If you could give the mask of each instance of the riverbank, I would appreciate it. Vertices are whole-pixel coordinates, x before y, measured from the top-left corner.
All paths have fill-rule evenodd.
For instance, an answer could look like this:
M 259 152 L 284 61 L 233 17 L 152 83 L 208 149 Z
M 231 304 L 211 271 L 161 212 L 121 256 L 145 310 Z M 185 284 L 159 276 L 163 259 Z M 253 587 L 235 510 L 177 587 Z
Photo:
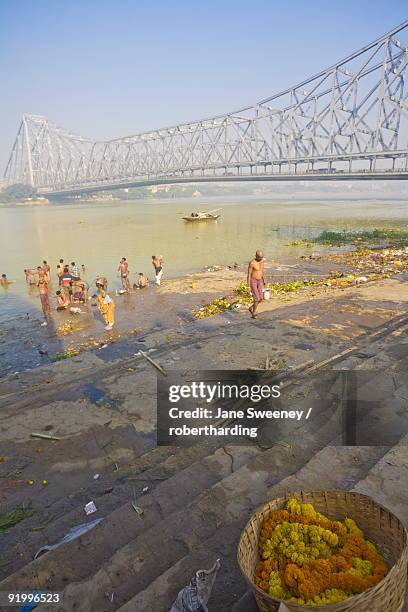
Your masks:
M 111 332 L 104 332 L 104 324 L 96 306 L 96 299 L 90 299 L 88 305 L 80 307 L 82 313 L 74 314 L 68 311 L 58 312 L 54 310 L 47 326 L 43 326 L 44 319 L 40 314 L 30 312 L 5 322 L 0 332 L 0 369 L 5 375 L 76 357 L 86 351 L 110 351 L 118 355 L 128 356 L 135 341 L 142 347 L 152 333 L 170 334 L 187 325 L 193 334 L 199 319 L 210 317 L 223 312 L 232 319 L 240 316 L 247 317 L 247 308 L 251 299 L 244 285 L 246 278 L 246 265 L 213 266 L 203 271 L 164 281 L 160 288 L 151 284 L 147 289 L 133 291 L 129 294 L 116 295 L 111 292 L 116 308 L 116 325 Z M 408 269 L 408 247 L 394 248 L 347 250 L 334 248 L 328 251 L 327 247 L 320 250 L 298 249 L 305 254 L 278 261 L 267 261 L 266 272 L 272 298 L 260 305 L 259 314 L 279 308 L 284 304 L 299 303 L 329 296 L 334 292 L 393 277 Z

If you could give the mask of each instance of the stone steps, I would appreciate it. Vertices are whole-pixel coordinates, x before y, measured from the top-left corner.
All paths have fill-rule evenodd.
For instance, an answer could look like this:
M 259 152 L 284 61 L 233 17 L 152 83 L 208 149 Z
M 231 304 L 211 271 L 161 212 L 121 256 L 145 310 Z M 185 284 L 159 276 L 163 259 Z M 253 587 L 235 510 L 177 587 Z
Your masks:
M 387 464 L 383 448 L 338 448 L 326 446 L 337 436 L 335 423 L 328 420 L 313 431 L 299 432 L 293 445 L 276 445 L 263 451 L 255 447 L 228 446 L 225 451 L 214 443 L 197 445 L 190 449 L 153 449 L 139 457 L 135 472 L 138 480 L 132 483 L 129 472 L 115 482 L 120 495 L 112 505 L 101 503 L 102 512 L 89 518 L 99 517 L 103 513 L 106 517 L 95 529 L 73 542 L 69 543 L 18 569 L 0 584 L 0 590 L 31 590 L 35 588 L 66 591 L 64 608 L 67 612 L 110 611 L 159 612 L 167 610 L 177 594 L 198 568 L 209 566 L 219 556 L 222 560 L 222 565 L 209 608 L 222 612 L 230 611 L 245 592 L 245 584 L 236 565 L 236 548 L 240 532 L 253 510 L 267 499 L 301 488 L 350 488 L 363 486 L 374 493 L 382 485 L 381 472 Z M 85 521 L 81 508 L 66 516 L 61 516 L 40 534 L 55 541 L 66 534 L 60 529 Z M 396 484 L 403 488 L 401 473 L 405 449 L 399 446 L 391 459 L 396 462 L 393 486 L 385 496 L 384 504 L 390 507 L 388 496 L 395 493 Z M 137 498 L 137 502 L 144 510 L 143 518 L 139 517 L 126 499 L 134 485 L 138 494 L 145 485 L 150 486 L 147 494 Z M 406 502 L 405 492 L 401 492 L 397 506 L 402 513 Z M 80 503 L 82 492 L 77 490 L 75 500 Z M 48 609 L 42 605 L 38 611 Z
M 406 485 L 408 462 L 408 436 L 405 436 L 399 444 L 390 449 L 380 457 L 377 463 L 353 486 L 352 490 L 368 495 L 394 513 L 408 527 L 408 491 Z M 258 612 L 258 608 L 251 592 L 247 591 L 231 608 L 231 612 Z M 298 481 L 306 490 L 308 482 L 304 480 L 305 471 L 301 470 L 304 474 Z M 408 595 L 403 612 L 408 611 Z M 124 605 L 122 612 L 131 612 L 131 607 L 127 610 Z M 315 486 L 312 479 L 308 488 Z M 377 451 L 381 454 L 383 449 L 378 447 Z M 136 612 L 137 608 L 133 608 L 133 612 Z M 374 454 L 377 450 L 371 449 Z
M 215 591 L 219 600 L 224 602 L 220 612 L 229 610 L 243 592 L 244 585 L 235 562 L 236 546 L 241 529 L 254 508 L 268 498 L 279 496 L 287 491 L 305 488 L 351 488 L 384 453 L 384 449 L 345 448 L 324 446 L 332 439 L 333 427 L 328 423 L 319 433 L 319 442 L 313 434 L 301 437 L 295 448 L 290 449 L 279 445 L 263 452 L 255 447 L 228 447 L 227 451 L 220 449 L 181 470 L 177 469 L 177 453 L 142 474 L 143 484 L 167 469 L 173 463 L 174 475 L 161 482 L 137 503 L 145 508 L 144 518 L 140 519 L 128 504 L 112 512 L 93 530 L 79 539 L 45 555 L 1 583 L 0 588 L 27 589 L 35 586 L 50 589 L 65 589 L 65 610 L 117 610 L 121 605 L 124 610 L 149 610 L 142 602 L 154 599 L 157 611 L 166 609 L 181 587 L 187 583 L 196 568 L 209 566 L 218 555 L 224 562 Z M 63 575 L 56 575 L 55 567 L 64 567 Z M 326 468 L 329 462 L 333 468 L 328 477 Z M 231 474 L 232 454 L 235 471 Z M 196 452 L 191 449 L 182 449 L 189 454 Z M 194 488 L 185 490 L 190 482 Z
M 72 513 L 64 510 L 46 529 L 27 538 L 22 529 L 23 541 L 27 540 L 24 556 L 14 555 L 14 564 L 7 572 L 8 578 L 4 582 L 16 580 L 28 588 L 31 583 L 41 586 L 35 577 L 38 571 L 50 583 L 56 581 L 62 589 L 68 583 L 86 579 L 91 570 L 88 560 L 82 553 L 82 547 L 91 548 L 94 562 L 92 569 L 100 562 L 102 565 L 119 549 L 134 538 L 142 528 L 147 528 L 149 522 L 160 521 L 162 517 L 162 506 L 167 512 L 190 503 L 191 498 L 230 472 L 234 462 L 234 469 L 239 468 L 239 463 L 224 451 L 220 451 L 225 471 L 219 471 L 219 466 L 211 470 L 206 463 L 202 464 L 202 459 L 213 451 L 217 444 L 213 442 L 201 442 L 189 449 L 154 449 L 135 459 L 130 467 L 136 466 L 137 477 L 144 479 L 137 482 L 140 486 L 138 494 L 146 483 L 152 490 L 152 483 L 157 482 L 158 491 L 143 497 L 137 503 L 148 509 L 142 523 L 135 522 L 135 514 L 129 502 L 131 495 L 125 478 L 120 486 L 115 485 L 119 490 L 119 494 L 116 498 L 117 508 L 93 531 L 86 534 L 80 539 L 50 553 L 41 559 L 31 562 L 35 552 L 43 545 L 56 542 L 67 533 L 69 528 L 80 523 L 86 522 L 83 512 L 83 502 L 89 501 L 90 489 L 84 488 L 77 492 L 77 504 L 71 500 Z M 107 514 L 115 503 L 115 498 L 96 498 L 97 503 L 101 505 L 101 512 L 93 516 L 96 517 Z M 195 462 L 196 464 L 190 474 L 190 484 L 187 490 L 185 484 L 187 473 L 183 474 L 182 469 Z M 297 456 L 295 461 L 286 461 L 286 467 L 290 471 L 298 468 L 302 460 Z M 64 577 L 56 578 L 53 572 L 52 565 L 64 566 Z M 306 444 L 308 453 L 320 448 L 322 442 L 316 443 L 312 440 Z M 327 441 L 334 437 L 330 425 L 327 429 Z M 127 504 L 121 506 L 121 495 L 125 495 Z M 156 464 L 150 472 L 144 471 L 151 463 Z M 96 493 L 94 482 L 91 491 Z M 251 447 L 250 457 L 256 447 Z M 162 478 L 170 479 L 167 484 Z M 24 520 L 26 532 L 28 524 Z M 184 491 L 184 497 L 178 491 Z M 22 565 L 26 566 L 19 571 Z M 281 473 L 276 479 L 282 477 Z
M 216 531 L 216 533 L 175 564 L 119 609 L 119 612 L 139 612 L 143 611 L 166 612 L 180 589 L 188 583 L 195 570 L 211 566 L 216 558 L 221 558 L 221 566 L 213 592 L 211 609 L 221 612 L 229 612 L 246 586 L 236 562 L 236 550 L 241 531 L 251 514 L 245 512 L 242 516 Z M 271 499 L 284 495 L 288 492 L 304 489 L 323 488 L 338 488 L 351 489 L 360 479 L 364 478 L 372 467 L 386 452 L 386 448 L 369 448 L 337 447 L 327 446 L 319 452 L 295 474 L 288 477 L 266 490 L 264 500 Z M 334 469 L 327 475 L 327 465 L 329 460 Z
M 138 523 L 133 520 L 134 530 L 127 533 L 127 543 L 118 547 L 112 543 L 112 530 L 111 528 L 104 550 L 108 554 L 93 565 L 98 570 L 85 581 L 78 570 L 64 568 L 64 574 L 69 585 L 65 590 L 65 610 L 115 610 L 142 590 L 181 559 L 214 536 L 222 528 L 228 528 L 236 521 L 235 536 L 228 541 L 236 542 L 236 536 L 250 513 L 264 500 L 268 488 L 298 470 L 332 439 L 336 431 L 331 422 L 327 420 L 320 430 L 319 440 L 312 434 L 301 436 L 295 450 L 278 445 L 254 457 L 235 472 L 221 479 L 214 485 L 206 489 L 196 498 L 181 509 L 166 516 L 155 515 L 152 527 L 144 524 L 145 530 L 137 534 Z M 33 583 L 34 576 L 40 575 L 32 563 L 31 571 L 27 575 L 27 569 L 14 577 L 18 584 Z M 47 588 L 57 588 L 61 583 L 61 579 L 50 572 L 41 571 L 41 580 L 47 583 Z M 103 524 L 94 529 L 93 541 L 103 528 Z M 104 593 L 114 594 L 114 600 L 109 602 Z M 151 515 L 154 509 L 147 507 L 146 516 Z M 128 528 L 123 520 L 119 528 Z M 117 523 L 113 528 L 119 529 Z M 81 556 L 85 553 L 82 547 Z
M 63 577 L 56 578 L 62 589 L 67 582 L 85 579 L 98 563 L 103 564 L 119 548 L 171 512 L 180 509 L 203 490 L 230 473 L 232 468 L 237 469 L 250 458 L 263 452 L 255 446 L 245 447 L 229 446 L 224 448 L 216 448 L 216 442 L 204 442 L 185 449 L 167 448 L 163 460 L 149 469 L 138 473 L 136 484 L 131 474 L 125 483 L 130 490 L 126 495 L 126 503 L 118 504 L 93 531 L 89 532 L 80 538 L 48 553 L 27 565 L 4 580 L 2 584 L 10 583 L 17 579 L 19 583 L 24 582 L 28 589 L 30 584 L 44 587 L 47 582 L 37 581 L 37 576 L 54 576 L 54 567 L 64 567 Z M 59 540 L 68 531 L 69 527 L 86 521 L 81 504 L 71 517 L 64 517 L 65 523 L 71 518 L 70 525 L 61 530 L 62 523 L 50 526 L 49 533 L 59 536 L 46 540 L 43 532 L 37 537 L 31 558 L 40 546 Z M 150 489 L 148 493 L 137 498 L 137 504 L 144 508 L 146 514 L 140 519 L 131 506 L 132 492 L 133 486 L 138 493 L 146 484 Z M 92 550 L 92 565 L 86 555 L 85 550 Z M 147 466 L 150 453 L 142 457 Z M 104 512 L 99 512 L 88 519 L 100 517 Z M 151 454 L 155 455 L 159 449 L 155 449 Z M 98 508 L 101 500 L 96 501 Z
M 142 496 L 142 489 L 148 485 L 150 495 L 155 494 L 156 487 L 163 491 L 167 491 L 167 507 L 164 503 L 164 510 L 168 509 L 174 496 L 165 481 L 176 476 L 176 482 L 184 477 L 188 480 L 190 465 L 197 474 L 197 478 L 188 491 L 193 495 L 193 484 L 195 491 L 201 491 L 204 482 L 196 470 L 197 464 L 206 475 L 208 484 L 218 477 L 218 472 L 226 474 L 231 464 L 231 457 L 221 450 L 217 455 L 224 456 L 222 470 L 218 463 L 212 465 L 211 460 L 206 460 L 217 450 L 218 444 L 213 441 L 203 441 L 190 448 L 166 447 L 158 447 L 132 460 L 131 469 L 123 470 L 117 473 L 104 474 L 99 481 L 94 481 L 91 474 L 88 485 L 55 500 L 47 509 L 52 519 L 41 531 L 30 531 L 42 520 L 36 514 L 2 535 L 3 551 L 1 568 L 3 575 L 9 575 L 33 560 L 35 554 L 43 545 L 55 543 L 74 526 L 96 518 L 106 517 L 119 509 L 131 499 L 135 490 L 139 503 Z M 82 507 L 92 499 L 99 511 L 87 520 Z M 233 451 L 234 461 L 238 468 L 241 460 L 237 453 Z M 244 449 L 244 458 L 257 449 Z M 149 496 L 143 496 L 142 504 L 148 504 Z

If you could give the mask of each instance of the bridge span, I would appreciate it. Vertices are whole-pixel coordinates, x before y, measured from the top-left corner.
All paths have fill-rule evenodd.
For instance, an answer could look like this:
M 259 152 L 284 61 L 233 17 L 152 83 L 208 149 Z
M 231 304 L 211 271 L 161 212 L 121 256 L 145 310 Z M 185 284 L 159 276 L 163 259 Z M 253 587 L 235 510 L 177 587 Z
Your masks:
M 97 141 L 77 135 L 40 116 L 24 114 L 3 176 L 6 184 L 24 183 L 33 187 L 41 194 L 52 197 L 139 186 L 191 182 L 210 182 L 306 180 L 408 180 L 408 89 L 407 84 L 408 46 L 404 40 L 408 38 L 408 20 L 394 29 L 335 64 L 296 85 L 248 107 L 226 114 L 107 141 Z
M 408 171 L 403 171 L 371 172 L 364 172 L 342 173 L 338 172 L 334 173 L 308 173 L 288 174 L 282 173 L 258 175 L 253 174 L 232 176 L 196 176 L 173 178 L 159 178 L 140 180 L 138 181 L 132 180 L 120 182 L 106 186 L 99 184 L 77 187 L 61 189 L 54 191 L 49 191 L 46 189 L 40 189 L 39 194 L 43 196 L 52 198 L 67 197 L 89 194 L 107 190 L 123 189 L 164 185 L 198 183 L 212 183 L 216 182 L 231 183 L 235 182 L 284 181 L 344 181 L 357 180 L 361 181 L 374 180 L 408 180 Z

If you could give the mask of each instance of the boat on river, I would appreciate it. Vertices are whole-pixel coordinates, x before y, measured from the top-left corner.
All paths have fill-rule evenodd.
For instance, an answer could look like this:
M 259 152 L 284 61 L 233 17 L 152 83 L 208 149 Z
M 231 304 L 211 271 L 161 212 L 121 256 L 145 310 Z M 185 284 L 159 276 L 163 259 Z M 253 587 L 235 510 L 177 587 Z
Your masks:
M 214 214 L 218 211 L 215 210 L 214 211 L 204 212 L 193 212 L 188 216 L 183 216 L 182 219 L 188 222 L 209 221 L 215 221 L 222 215 L 218 214 Z

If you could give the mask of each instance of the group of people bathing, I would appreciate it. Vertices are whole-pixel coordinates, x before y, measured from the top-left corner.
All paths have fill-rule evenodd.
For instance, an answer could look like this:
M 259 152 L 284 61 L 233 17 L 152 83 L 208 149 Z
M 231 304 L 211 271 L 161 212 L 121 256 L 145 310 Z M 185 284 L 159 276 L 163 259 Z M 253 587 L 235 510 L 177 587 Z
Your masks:
M 59 288 L 56 292 L 57 304 L 57 310 L 64 310 L 75 304 L 86 304 L 88 300 L 89 285 L 85 280 L 81 279 L 81 272 L 85 274 L 85 267 L 82 263 L 81 269 L 73 262 L 69 265 L 65 264 L 63 259 L 60 259 L 56 271 L 58 279 Z M 43 313 L 47 318 L 51 313 L 51 307 L 49 295 L 49 286 L 51 282 L 51 267 L 45 259 L 36 269 L 24 269 L 27 285 L 34 286 L 38 288 Z
M 131 288 L 129 265 L 126 258 L 124 256 L 119 263 L 118 271 L 120 272 L 122 285 L 122 290 L 126 292 L 130 292 Z M 155 284 L 160 287 L 163 270 L 163 257 L 154 255 L 152 257 L 152 262 L 155 272 Z M 133 289 L 143 289 L 148 286 L 149 282 L 143 272 L 139 272 L 137 282 L 133 284 Z
M 61 311 L 72 307 L 76 304 L 87 304 L 89 293 L 89 285 L 82 277 L 86 271 L 84 264 L 79 267 L 74 261 L 69 265 L 65 264 L 63 259 L 60 259 L 56 271 L 58 279 L 59 288 L 56 292 L 57 304 L 57 310 Z M 48 262 L 44 260 L 41 266 L 34 269 L 25 269 L 26 282 L 29 286 L 33 285 L 37 286 L 44 315 L 47 319 L 51 314 L 51 308 L 49 296 L 49 285 L 51 281 L 51 270 Z M 107 277 L 98 276 L 95 282 L 97 290 L 97 301 L 99 310 L 105 322 L 105 330 L 109 331 L 113 328 L 115 319 L 114 315 L 115 307 L 112 299 L 107 292 Z M 121 275 L 122 287 L 122 293 L 131 291 L 129 266 L 126 257 L 121 258 L 118 269 Z M 152 262 L 155 272 L 155 284 L 160 285 L 163 268 L 163 256 L 152 256 Z M 146 276 L 140 272 L 136 283 L 133 284 L 133 289 L 143 289 L 147 287 L 149 282 Z M 2 274 L 2 286 L 9 282 L 6 276 Z
M 56 291 L 57 303 L 57 310 L 61 311 L 71 307 L 75 304 L 88 304 L 89 284 L 81 277 L 86 271 L 84 264 L 79 267 L 73 262 L 69 265 L 64 264 L 64 259 L 60 259 L 56 271 L 60 288 Z M 264 272 L 264 256 L 262 251 L 258 250 L 248 266 L 247 283 L 253 298 L 253 303 L 249 309 L 252 318 L 256 318 L 259 303 L 263 301 L 263 296 L 265 283 Z M 27 285 L 36 285 L 38 289 L 43 312 L 46 318 L 51 315 L 51 307 L 49 297 L 49 285 L 51 281 L 51 268 L 45 259 L 42 264 L 35 269 L 24 269 Z M 105 330 L 109 331 L 113 328 L 115 320 L 114 313 L 115 309 L 114 302 L 107 292 L 107 277 L 98 276 L 95 282 L 98 293 L 97 298 L 98 307 L 105 322 Z M 131 290 L 129 265 L 126 258 L 122 256 L 118 269 L 121 275 L 122 289 L 121 293 L 130 292 Z M 152 255 L 152 262 L 155 272 L 155 284 L 159 286 L 163 272 L 163 257 Z M 143 289 L 147 287 L 149 282 L 145 275 L 140 271 L 137 282 L 133 284 L 133 289 Z M 2 274 L 0 283 L 4 288 L 14 281 L 9 281 L 6 275 Z

